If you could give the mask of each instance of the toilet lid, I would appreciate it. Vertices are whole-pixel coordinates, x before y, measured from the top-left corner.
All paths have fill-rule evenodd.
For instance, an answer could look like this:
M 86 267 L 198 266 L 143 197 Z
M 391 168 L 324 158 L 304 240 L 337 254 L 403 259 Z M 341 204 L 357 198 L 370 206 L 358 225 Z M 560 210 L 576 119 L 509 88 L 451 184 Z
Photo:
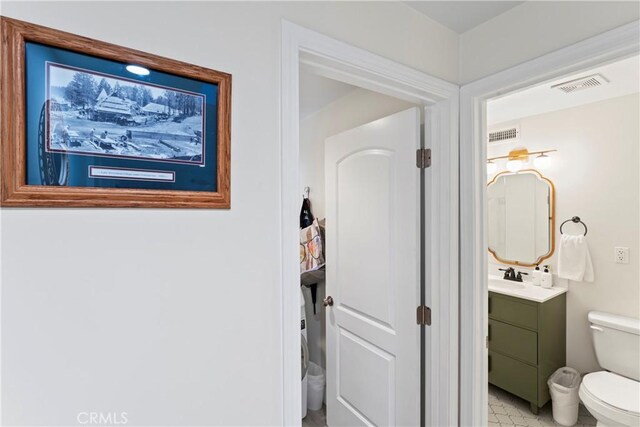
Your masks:
M 596 398 L 616 408 L 635 414 L 640 413 L 640 382 L 629 379 L 610 372 L 602 371 L 588 374 L 583 379 L 583 386 Z

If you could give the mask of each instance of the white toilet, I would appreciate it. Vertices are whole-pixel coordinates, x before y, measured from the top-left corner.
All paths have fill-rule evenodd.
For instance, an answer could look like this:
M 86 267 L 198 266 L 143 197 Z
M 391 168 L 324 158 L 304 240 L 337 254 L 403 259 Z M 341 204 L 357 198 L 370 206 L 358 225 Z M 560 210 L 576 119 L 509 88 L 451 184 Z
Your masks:
M 599 364 L 605 371 L 595 372 L 585 375 L 579 390 L 579 395 L 584 405 L 598 421 L 597 425 L 602 427 L 615 426 L 640 426 L 640 320 L 601 312 L 593 312 L 588 314 L 596 356 Z

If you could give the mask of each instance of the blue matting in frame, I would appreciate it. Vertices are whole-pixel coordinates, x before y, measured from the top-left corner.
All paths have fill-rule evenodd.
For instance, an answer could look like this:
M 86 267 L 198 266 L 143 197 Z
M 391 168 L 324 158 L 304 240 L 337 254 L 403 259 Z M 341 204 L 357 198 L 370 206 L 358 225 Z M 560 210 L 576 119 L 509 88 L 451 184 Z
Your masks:
M 153 70 L 147 75 L 137 75 L 127 70 L 127 64 L 28 42 L 25 46 L 26 58 L 26 184 L 31 185 L 52 185 L 78 187 L 172 190 L 217 192 L 217 149 L 218 85 Z

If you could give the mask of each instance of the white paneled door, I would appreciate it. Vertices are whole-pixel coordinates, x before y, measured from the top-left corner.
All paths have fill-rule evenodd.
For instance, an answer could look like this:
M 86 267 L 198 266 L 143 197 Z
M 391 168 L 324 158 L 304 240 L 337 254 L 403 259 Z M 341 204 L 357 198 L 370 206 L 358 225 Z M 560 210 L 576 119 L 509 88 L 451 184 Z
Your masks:
M 419 304 L 420 223 L 419 218 L 419 170 L 416 166 L 416 150 L 420 144 L 420 112 L 417 107 L 407 110 L 358 127 L 327 139 L 325 144 L 327 273 L 326 293 L 333 301 L 325 300 L 327 315 L 327 422 L 330 427 L 367 425 L 386 426 L 419 426 L 420 394 L 420 329 L 416 323 L 416 308 Z

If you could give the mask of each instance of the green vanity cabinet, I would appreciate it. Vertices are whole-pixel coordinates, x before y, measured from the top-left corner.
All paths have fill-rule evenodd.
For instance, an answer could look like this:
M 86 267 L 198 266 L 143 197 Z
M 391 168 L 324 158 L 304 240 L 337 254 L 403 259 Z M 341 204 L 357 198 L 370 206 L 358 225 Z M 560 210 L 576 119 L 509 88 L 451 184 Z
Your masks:
M 489 383 L 507 391 L 530 402 L 532 413 L 537 414 L 539 409 L 550 400 L 547 381 L 551 374 L 566 363 L 566 294 L 562 293 L 542 303 L 489 291 L 489 330 L 488 336 L 489 358 Z

